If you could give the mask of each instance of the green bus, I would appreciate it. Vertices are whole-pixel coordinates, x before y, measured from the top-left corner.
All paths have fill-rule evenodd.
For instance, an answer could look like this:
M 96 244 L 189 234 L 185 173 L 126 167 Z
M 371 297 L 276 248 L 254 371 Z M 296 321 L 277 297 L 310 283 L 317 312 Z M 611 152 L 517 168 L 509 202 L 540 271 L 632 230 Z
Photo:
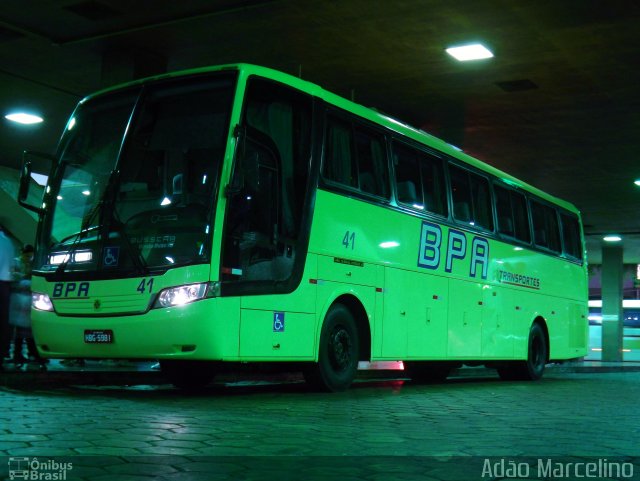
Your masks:
M 59 143 L 41 205 L 29 206 L 40 214 L 33 278 L 33 331 L 40 354 L 49 358 L 158 359 L 168 379 L 183 388 L 205 385 L 229 363 L 278 362 L 303 371 L 307 381 L 328 392 L 347 389 L 355 377 L 359 361 L 403 361 L 409 376 L 416 380 L 444 379 L 456 366 L 482 364 L 496 368 L 503 379 L 540 379 L 547 363 L 583 357 L 587 349 L 587 273 L 580 215 L 576 208 L 479 161 L 431 135 L 295 77 L 263 67 L 239 63 L 167 74 L 101 91 L 82 100 L 70 118 Z M 26 206 L 34 154 L 25 153 L 19 201 Z

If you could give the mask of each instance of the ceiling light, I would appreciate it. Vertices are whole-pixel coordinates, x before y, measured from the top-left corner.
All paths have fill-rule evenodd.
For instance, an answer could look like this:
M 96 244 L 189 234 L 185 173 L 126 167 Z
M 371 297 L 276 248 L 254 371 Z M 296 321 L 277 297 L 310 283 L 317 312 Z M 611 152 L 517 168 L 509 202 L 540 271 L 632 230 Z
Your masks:
M 471 44 L 467 45 L 447 48 L 445 51 L 459 61 L 466 61 L 490 58 L 494 56 L 493 53 L 481 44 Z
M 21 112 L 16 113 L 5 115 L 6 119 L 14 122 L 26 125 L 34 124 L 43 122 L 43 118 L 36 115 L 29 114 Z
M 603 236 L 603 240 L 607 242 L 618 242 L 622 240 L 622 238 L 618 235 L 608 235 L 604 237 Z

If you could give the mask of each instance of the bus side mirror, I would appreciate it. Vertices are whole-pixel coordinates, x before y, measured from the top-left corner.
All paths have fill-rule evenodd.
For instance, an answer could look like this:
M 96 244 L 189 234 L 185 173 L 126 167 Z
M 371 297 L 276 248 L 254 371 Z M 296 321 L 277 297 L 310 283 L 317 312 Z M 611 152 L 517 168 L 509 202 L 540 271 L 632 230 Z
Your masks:
M 44 213 L 41 205 L 34 205 L 29 203 L 28 199 L 32 181 L 31 175 L 33 170 L 31 158 L 44 159 L 48 165 L 44 170 L 49 171 L 53 163 L 53 157 L 43 153 L 25 151 L 23 154 L 23 158 L 21 170 L 17 201 L 22 207 L 40 214 Z

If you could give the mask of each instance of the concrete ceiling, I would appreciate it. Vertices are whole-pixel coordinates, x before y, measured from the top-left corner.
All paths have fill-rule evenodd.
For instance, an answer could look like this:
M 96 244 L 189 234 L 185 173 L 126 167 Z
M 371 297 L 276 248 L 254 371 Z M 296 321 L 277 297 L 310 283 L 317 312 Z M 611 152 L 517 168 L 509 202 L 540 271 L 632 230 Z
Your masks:
M 640 3 L 634 0 L 456 0 L 452 1 L 290 0 L 185 0 L 178 2 L 152 0 L 3 0 L 0 9 L 0 114 L 26 107 L 45 116 L 45 123 L 27 129 L 0 119 L 0 165 L 17 167 L 24 148 L 52 152 L 72 107 L 83 96 L 108 84 L 163 70 L 172 70 L 239 61 L 260 64 L 293 73 L 365 105 L 374 106 L 449 141 L 473 155 L 548 192 L 573 202 L 582 210 L 589 239 L 590 262 L 598 262 L 601 234 L 615 232 L 625 235 L 625 262 L 640 262 L 640 189 L 632 183 L 640 177 L 640 45 L 637 32 L 640 26 Z M 493 59 L 460 64 L 444 53 L 445 47 L 480 40 L 496 54 Z

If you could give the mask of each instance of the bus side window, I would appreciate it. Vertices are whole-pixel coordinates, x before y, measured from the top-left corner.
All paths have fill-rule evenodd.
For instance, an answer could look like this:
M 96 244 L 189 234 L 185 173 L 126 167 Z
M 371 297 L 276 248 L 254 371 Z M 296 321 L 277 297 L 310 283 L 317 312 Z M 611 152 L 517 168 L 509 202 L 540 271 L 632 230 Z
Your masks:
M 395 169 L 396 189 L 398 202 L 408 205 L 421 210 L 425 210 L 425 203 L 422 188 L 422 183 L 420 173 L 420 166 L 418 154 L 416 150 L 394 141 L 393 148 L 393 156 Z
M 495 185 L 494 187 L 498 228 L 498 232 L 500 233 L 527 243 L 530 243 L 530 233 L 527 210 L 526 199 L 524 195 L 518 192 Z
M 519 192 L 511 191 L 510 193 L 515 233 L 515 238 L 526 243 L 529 243 L 531 239 L 530 231 L 529 218 L 527 208 L 527 204 L 525 196 Z
M 332 116 L 328 117 L 327 128 L 326 151 L 323 166 L 323 174 L 326 179 L 351 187 L 358 188 L 357 165 L 354 158 L 353 138 L 351 125 Z
M 398 201 L 418 209 L 441 215 L 446 217 L 448 212 L 442 160 L 434 155 L 394 141 L 393 150 L 396 182 Z
M 443 168 L 443 163 L 440 158 L 421 152 L 421 171 L 422 183 L 424 187 L 425 207 L 427 211 L 447 217 L 448 213 L 446 191 Z
M 495 185 L 496 203 L 496 208 L 498 228 L 498 232 L 511 237 L 515 237 L 514 227 L 513 214 L 509 190 L 496 186 Z
M 471 193 L 473 204 L 473 217 L 476 226 L 482 227 L 488 230 L 493 230 L 493 219 L 491 197 L 488 180 L 486 178 L 470 173 L 469 174 L 471 189 Z
M 472 173 L 458 167 L 450 165 L 451 181 L 451 187 L 454 211 L 454 217 L 456 220 L 489 230 L 493 230 L 493 224 L 492 207 L 488 180 L 481 176 Z
M 389 197 L 389 178 L 386 159 L 384 139 L 382 136 L 361 127 L 356 127 L 355 132 L 356 147 L 358 166 L 358 172 L 359 186 L 361 191 L 388 199 Z
M 551 207 L 532 200 L 531 203 L 534 234 L 534 241 L 537 246 L 545 248 L 558 253 L 560 252 L 560 247 L 559 228 L 555 209 Z
M 564 249 L 565 254 L 566 254 L 577 259 L 582 259 L 580 235 L 579 223 L 577 217 L 565 213 L 561 213 L 562 233 Z

